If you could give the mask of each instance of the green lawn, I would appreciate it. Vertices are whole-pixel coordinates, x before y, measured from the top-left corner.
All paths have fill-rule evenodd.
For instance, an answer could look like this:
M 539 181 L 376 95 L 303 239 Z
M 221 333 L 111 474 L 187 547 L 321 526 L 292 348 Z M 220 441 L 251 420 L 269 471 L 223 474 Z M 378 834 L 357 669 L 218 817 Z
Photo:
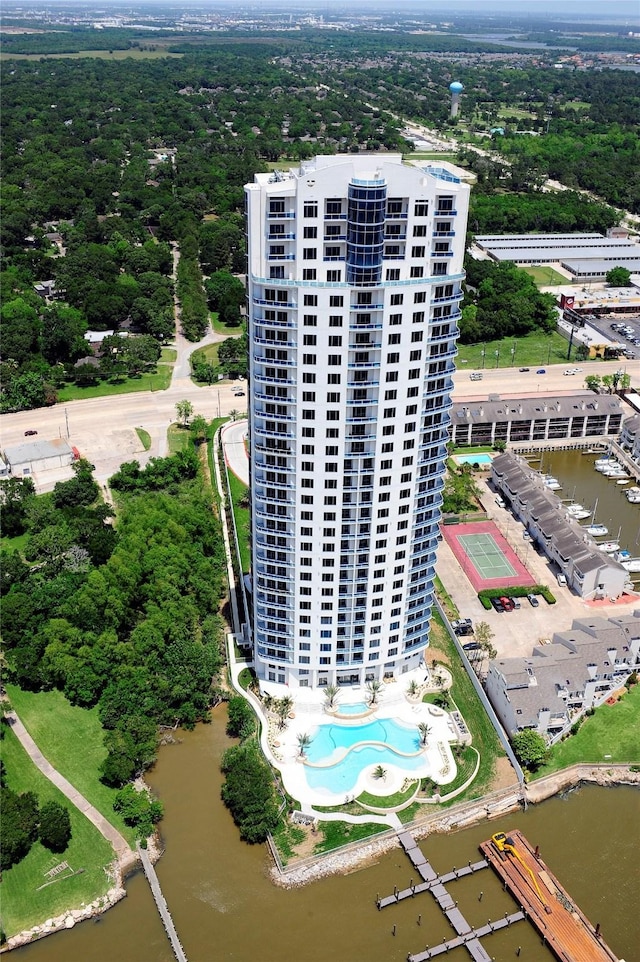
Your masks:
M 99 720 L 97 708 L 87 709 L 72 706 L 60 691 L 26 692 L 12 685 L 7 685 L 7 693 L 11 704 L 36 743 L 49 762 L 101 812 L 124 836 L 131 844 L 135 844 L 135 832 L 124 824 L 123 819 L 112 809 L 116 791 L 99 782 L 99 766 L 107 753 L 103 743 L 104 732 Z
M 250 512 L 248 507 L 242 507 L 239 502 L 249 490 L 232 472 L 227 471 L 238 538 L 241 565 L 243 573 L 249 572 L 251 563 L 249 540 L 250 536 L 249 528 Z
M 339 848 L 348 843 L 373 836 L 387 830 L 386 826 L 374 823 L 355 824 L 351 823 L 330 821 L 331 822 L 319 822 L 318 829 L 324 838 L 315 845 L 314 854 L 319 854 Z
M 434 612 L 431 627 L 431 643 L 430 650 L 433 657 L 439 660 L 439 652 L 447 656 L 447 667 L 453 677 L 453 685 L 451 694 L 471 733 L 473 747 L 480 753 L 480 763 L 477 776 L 467 790 L 457 797 L 456 801 L 478 797 L 490 789 L 496 758 L 506 755 L 495 730 L 481 704 L 470 679 L 459 658 L 452 642 L 444 628 L 439 615 Z M 471 754 L 467 752 L 461 766 L 468 778 Z M 444 791 L 450 790 L 445 786 Z
M 640 763 L 640 684 L 637 684 L 614 705 L 605 704 L 598 708 L 594 715 L 586 718 L 576 735 L 571 736 L 552 749 L 549 761 L 535 773 L 534 778 L 543 776 L 580 762 L 608 762 L 616 763 L 625 762 Z
M 212 327 L 215 332 L 227 336 L 240 336 L 243 332 L 243 326 L 241 325 L 235 327 L 224 324 L 219 321 L 219 316 L 217 312 L 211 312 L 210 314 Z
M 174 348 L 165 347 L 162 348 L 159 363 L 164 364 L 173 364 L 177 359 L 177 350 Z
M 144 429 L 140 428 L 136 428 L 136 433 L 139 439 L 142 444 L 145 451 L 149 450 L 151 446 L 151 437 L 149 433 Z
M 488 369 L 528 366 L 534 369 L 541 366 L 545 367 L 552 364 L 567 364 L 568 340 L 555 332 L 550 335 L 535 333 L 515 339 L 511 338 L 470 345 L 458 345 L 459 349 L 456 367 L 460 370 Z M 484 362 L 481 354 L 485 351 Z M 496 351 L 500 352 L 496 358 Z
M 92 901 L 106 893 L 110 885 L 105 869 L 114 859 L 113 849 L 98 831 L 33 764 L 11 730 L 6 728 L 4 737 L 0 742 L 0 752 L 8 774 L 8 782 L 11 788 L 19 793 L 33 791 L 37 794 L 41 805 L 50 800 L 67 806 L 71 817 L 72 837 L 66 850 L 60 854 L 52 853 L 39 842 L 35 842 L 26 858 L 9 870 L 2 873 L 0 888 L 0 900 L 2 904 L 2 926 L 5 934 L 9 937 L 45 920 Z M 41 888 L 48 880 L 45 873 L 63 861 L 67 862 L 71 870 L 81 873 L 73 876 L 67 871 L 60 873 L 58 880 Z
M 191 437 L 189 429 L 186 429 L 176 423 L 172 423 L 169 427 L 167 432 L 168 440 L 169 454 L 172 455 L 180 451 L 187 450 L 191 442 Z
M 379 796 L 366 791 L 362 792 L 357 798 L 356 801 L 368 806 L 376 808 L 393 808 L 402 804 L 412 797 L 416 790 L 416 782 L 414 779 L 405 790 L 397 792 L 391 795 Z
M 538 286 L 554 286 L 565 285 L 569 283 L 568 279 L 549 266 L 533 266 L 520 268 L 530 275 Z
M 5 550 L 23 552 L 28 539 L 28 534 L 24 533 L 13 537 L 9 537 L 5 536 L 0 538 L 0 548 Z
M 63 402 L 74 400 L 148 391 L 152 392 L 166 390 L 170 385 L 171 380 L 172 368 L 169 364 L 162 363 L 158 365 L 157 373 L 143 374 L 138 377 L 130 377 L 114 382 L 106 381 L 87 387 L 79 387 L 75 385 L 67 385 L 57 391 L 58 401 Z

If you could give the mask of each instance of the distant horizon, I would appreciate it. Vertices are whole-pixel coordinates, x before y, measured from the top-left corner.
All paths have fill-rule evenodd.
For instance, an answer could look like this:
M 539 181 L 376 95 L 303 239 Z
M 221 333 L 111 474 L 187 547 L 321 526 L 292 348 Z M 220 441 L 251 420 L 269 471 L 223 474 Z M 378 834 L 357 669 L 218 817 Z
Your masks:
M 425 16 L 444 15 L 450 13 L 476 15 L 500 13 L 517 20 L 521 15 L 539 14 L 550 15 L 555 19 L 561 20 L 569 18 L 582 20 L 594 18 L 601 20 L 625 18 L 640 21 L 640 12 L 638 0 L 565 0 L 560 11 L 556 0 L 520 0 L 515 10 L 512 0 L 433 0 L 345 0 L 296 0 L 292 3 L 286 0 L 199 0 L 184 3 L 179 0 L 100 0 L 94 3 L 89 0 L 47 0 L 46 6 L 79 6 L 101 10 L 124 7 L 131 9 L 142 6 L 171 7 L 178 9 L 194 9 L 232 7 L 239 9 L 270 10 L 285 9 L 291 12 L 302 9 L 326 13 L 333 8 L 340 8 L 342 12 L 359 8 L 370 10 L 394 12 L 415 12 Z M 24 10 L 42 8 L 42 0 L 16 0 L 15 4 L 7 3 L 6 7 L 18 6 Z

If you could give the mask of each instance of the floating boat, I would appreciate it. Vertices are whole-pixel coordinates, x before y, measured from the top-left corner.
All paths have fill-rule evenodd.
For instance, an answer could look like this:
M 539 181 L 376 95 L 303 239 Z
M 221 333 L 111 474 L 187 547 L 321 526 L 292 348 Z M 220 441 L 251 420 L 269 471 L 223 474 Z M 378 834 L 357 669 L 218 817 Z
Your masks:
M 640 487 L 636 486 L 631 487 L 626 489 L 624 493 L 628 501 L 632 503 L 640 503 Z
M 620 470 L 617 470 L 606 473 L 605 476 L 610 479 L 618 481 L 622 480 L 626 481 L 630 480 L 630 477 L 625 470 L 621 468 Z
M 544 475 L 543 480 L 545 486 L 552 490 L 560 490 L 562 486 L 556 478 L 550 475 Z
M 632 479 L 628 476 L 624 479 L 619 479 L 615 482 L 620 486 L 625 485 Z
M 584 530 L 589 534 L 595 537 L 604 536 L 608 535 L 608 528 L 603 524 L 597 523 L 594 523 L 584 526 Z
M 631 558 L 628 560 L 624 560 L 620 562 L 625 569 L 630 572 L 640 572 L 640 557 L 635 558 Z
M 621 562 L 625 560 L 630 560 L 631 556 L 629 551 L 626 549 L 622 549 L 616 552 L 614 556 L 614 560 Z
M 600 550 L 608 554 L 612 554 L 620 550 L 620 544 L 616 541 L 607 541 L 605 542 L 596 544 L 596 547 Z
M 585 508 L 583 505 L 575 503 L 567 506 L 567 512 L 570 517 L 575 520 L 582 520 L 591 516 L 592 512 Z

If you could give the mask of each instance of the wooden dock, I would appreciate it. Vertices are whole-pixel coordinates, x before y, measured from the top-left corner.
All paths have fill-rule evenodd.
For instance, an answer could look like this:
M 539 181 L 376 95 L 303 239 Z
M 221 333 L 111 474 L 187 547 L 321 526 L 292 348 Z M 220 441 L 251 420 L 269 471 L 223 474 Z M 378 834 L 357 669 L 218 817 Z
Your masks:
M 523 911 L 513 913 L 495 921 L 490 921 L 478 929 L 473 929 L 460 910 L 457 903 L 445 887 L 447 883 L 463 877 L 471 875 L 489 866 L 485 858 L 439 876 L 424 855 L 412 835 L 405 831 L 398 836 L 401 845 L 422 880 L 414 886 L 412 879 L 409 888 L 402 890 L 394 889 L 394 894 L 377 900 L 377 906 L 379 910 L 426 891 L 434 897 L 443 913 L 456 933 L 455 937 L 433 947 L 427 946 L 422 952 L 407 955 L 408 962 L 424 962 L 457 948 L 464 947 L 475 962 L 491 962 L 491 958 L 479 941 L 481 937 L 508 926 L 525 918 Z
M 138 844 L 137 847 L 145 875 L 150 885 L 155 902 L 177 962 L 188 962 L 186 954 L 181 944 L 165 899 L 162 893 L 159 881 L 153 865 L 150 860 L 147 851 Z
M 541 935 L 544 942 L 562 962 L 617 962 L 617 958 L 536 853 L 521 832 L 515 830 L 506 834 L 518 857 L 506 851 L 500 851 L 491 839 L 479 845 L 481 851 Z

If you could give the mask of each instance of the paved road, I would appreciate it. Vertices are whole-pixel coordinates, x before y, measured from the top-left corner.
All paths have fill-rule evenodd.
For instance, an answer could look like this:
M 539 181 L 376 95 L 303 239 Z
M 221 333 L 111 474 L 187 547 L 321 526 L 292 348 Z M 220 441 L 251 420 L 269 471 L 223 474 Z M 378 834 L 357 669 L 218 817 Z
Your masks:
M 98 810 L 94 808 L 80 792 L 49 763 L 14 711 L 8 711 L 6 714 L 9 724 L 29 756 L 38 768 L 88 819 L 112 845 L 119 859 L 132 856 L 132 850 L 125 839 L 106 819 Z
M 622 370 L 631 376 L 631 383 L 636 389 L 640 388 L 640 362 L 621 359 L 616 361 L 582 362 L 578 364 L 542 365 L 546 373 L 542 375 L 536 374 L 537 367 L 531 367 L 528 372 L 520 372 L 518 368 L 492 368 L 489 363 L 483 371 L 482 381 L 471 381 L 468 374 L 475 369 L 467 365 L 461 366 L 454 375 L 454 387 L 453 396 L 455 401 L 469 398 L 486 400 L 489 393 L 514 394 L 519 397 L 548 393 L 570 393 L 585 389 L 585 377 L 590 374 L 601 376 Z M 572 366 L 582 367 L 582 373 L 572 376 L 565 376 L 563 371 Z
M 229 468 L 245 485 L 249 485 L 249 464 L 245 445 L 248 423 L 243 419 L 227 425 L 223 430 L 221 436 L 226 464 Z

